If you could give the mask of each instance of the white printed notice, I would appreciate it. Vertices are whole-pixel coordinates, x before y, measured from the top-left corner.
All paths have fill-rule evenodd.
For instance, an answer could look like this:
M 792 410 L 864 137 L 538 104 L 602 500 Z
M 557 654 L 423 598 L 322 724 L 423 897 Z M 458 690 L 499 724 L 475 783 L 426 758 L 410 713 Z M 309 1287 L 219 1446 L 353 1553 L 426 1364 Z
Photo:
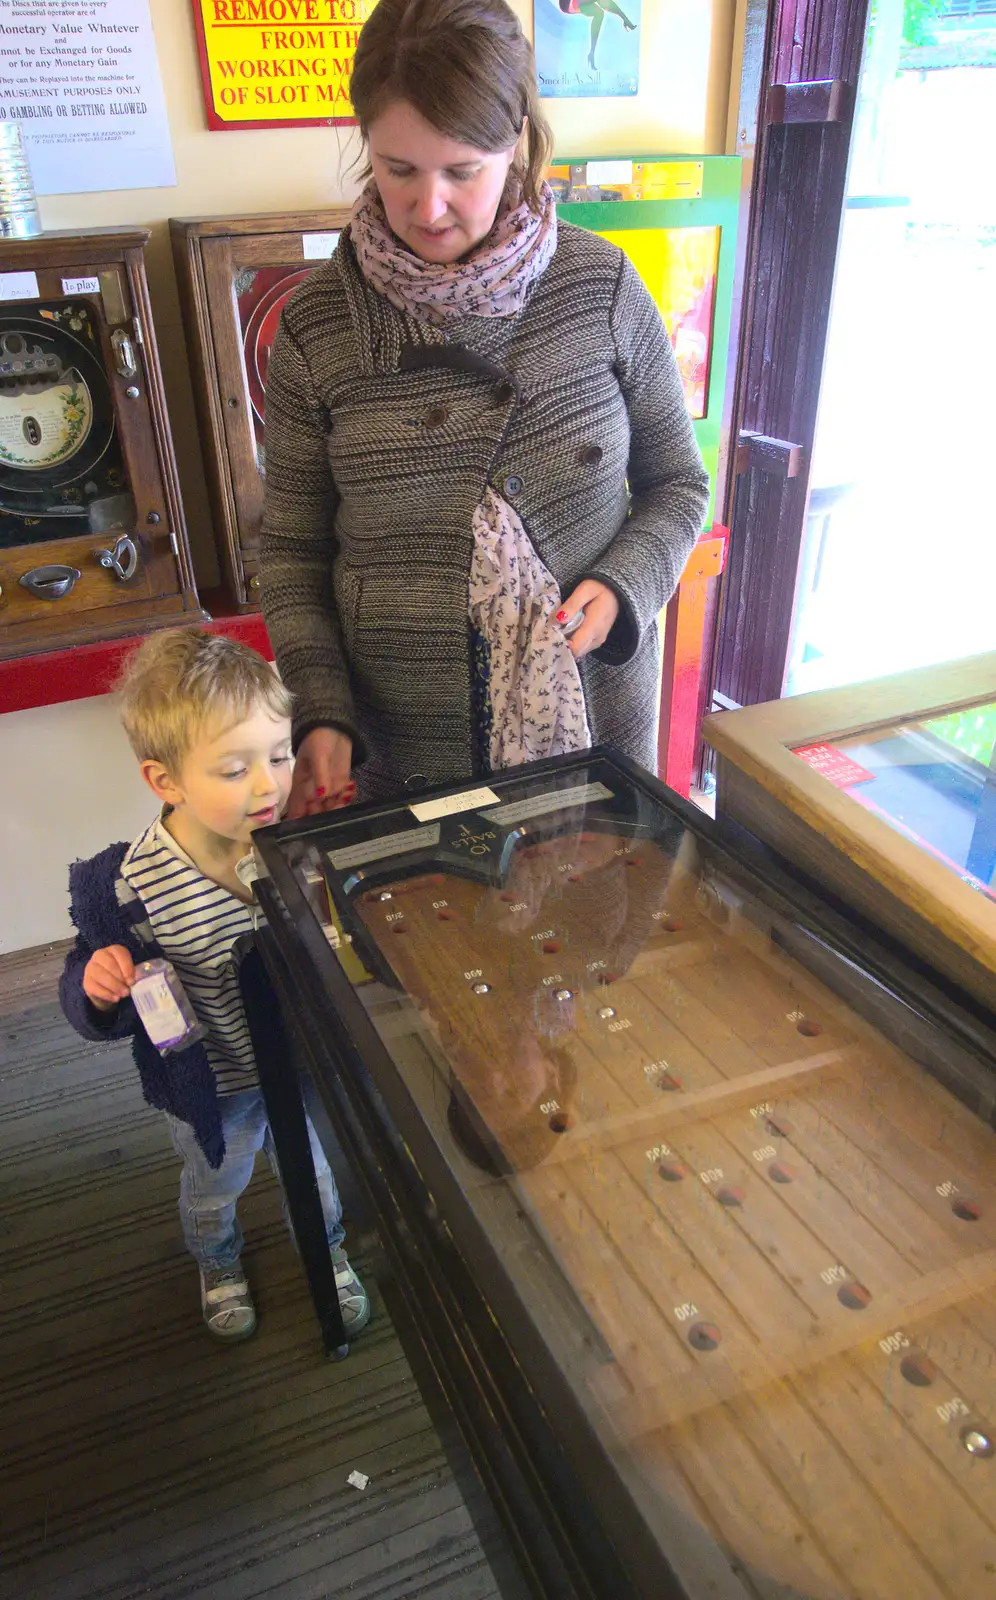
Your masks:
M 174 186 L 176 178 L 161 80 L 147 0 L 0 0 L 0 121 L 18 122 L 38 195 Z

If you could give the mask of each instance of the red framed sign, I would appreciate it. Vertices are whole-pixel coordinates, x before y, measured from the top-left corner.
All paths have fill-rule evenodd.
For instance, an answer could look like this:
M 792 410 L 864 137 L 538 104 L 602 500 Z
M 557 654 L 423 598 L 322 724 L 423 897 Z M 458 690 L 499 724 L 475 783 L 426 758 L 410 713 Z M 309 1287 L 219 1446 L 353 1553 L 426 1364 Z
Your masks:
M 301 126 L 355 125 L 355 119 L 349 97 L 349 83 L 359 31 L 377 0 L 192 0 L 208 125 L 212 131 Z

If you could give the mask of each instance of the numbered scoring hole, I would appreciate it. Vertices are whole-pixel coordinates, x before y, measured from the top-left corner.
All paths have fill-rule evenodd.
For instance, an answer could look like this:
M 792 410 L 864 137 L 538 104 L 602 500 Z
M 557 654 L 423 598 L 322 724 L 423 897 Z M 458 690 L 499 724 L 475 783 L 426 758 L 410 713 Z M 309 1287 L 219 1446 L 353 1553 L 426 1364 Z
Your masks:
M 977 1222 L 981 1216 L 981 1208 L 975 1201 L 963 1196 L 957 1196 L 951 1200 L 951 1209 L 954 1215 L 960 1220 L 968 1222 Z
M 793 1130 L 792 1126 L 787 1119 L 779 1115 L 767 1115 L 764 1120 L 764 1126 L 767 1132 L 777 1137 L 786 1138 L 791 1137 Z
M 675 1183 L 684 1180 L 688 1174 L 688 1169 L 679 1160 L 669 1157 L 660 1162 L 657 1169 L 659 1175 L 664 1182 Z
M 900 1361 L 900 1372 L 904 1380 L 916 1387 L 929 1387 L 935 1383 L 937 1376 L 937 1367 L 925 1352 L 918 1350 L 910 1350 Z
M 821 1035 L 822 1031 L 822 1027 L 816 1022 L 810 1019 L 804 1017 L 796 1023 L 798 1032 L 805 1037 L 812 1038 Z
M 657 1089 L 664 1092 L 673 1092 L 682 1090 L 682 1081 L 670 1071 L 661 1071 L 652 1081 Z
M 691 1347 L 700 1352 L 711 1352 L 719 1347 L 722 1337 L 720 1330 L 716 1325 L 709 1322 L 697 1322 L 690 1327 L 687 1333 L 687 1340 Z
M 780 1161 L 773 1161 L 768 1168 L 768 1175 L 774 1183 L 781 1185 L 788 1185 L 796 1181 L 797 1174 L 795 1168 L 787 1163 Z
M 865 1286 L 853 1280 L 841 1284 L 837 1291 L 838 1301 L 846 1308 L 852 1310 L 864 1310 L 873 1298 L 870 1292 Z
M 715 1197 L 718 1203 L 727 1209 L 738 1209 L 744 1207 L 745 1195 L 743 1189 L 737 1186 L 725 1184 L 715 1191 Z
M 550 1131 L 556 1134 L 566 1133 L 573 1125 L 573 1119 L 569 1112 L 559 1108 L 549 1116 L 548 1125 Z
M 544 940 L 541 947 L 543 952 L 547 954 L 557 954 L 561 952 L 563 948 L 562 941 L 556 938 L 549 938 Z

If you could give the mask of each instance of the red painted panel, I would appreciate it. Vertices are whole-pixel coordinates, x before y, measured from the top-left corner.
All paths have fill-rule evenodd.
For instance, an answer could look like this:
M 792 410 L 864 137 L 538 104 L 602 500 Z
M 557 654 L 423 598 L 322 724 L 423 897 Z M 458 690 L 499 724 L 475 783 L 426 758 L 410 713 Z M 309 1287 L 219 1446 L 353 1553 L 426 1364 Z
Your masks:
M 120 639 L 102 641 L 69 649 L 0 662 L 0 714 L 97 696 L 111 692 L 125 658 L 141 641 L 141 636 L 131 636 Z M 216 616 L 205 625 L 208 631 L 225 634 L 256 649 L 268 659 L 274 659 L 261 614 L 251 613 L 242 615 Z

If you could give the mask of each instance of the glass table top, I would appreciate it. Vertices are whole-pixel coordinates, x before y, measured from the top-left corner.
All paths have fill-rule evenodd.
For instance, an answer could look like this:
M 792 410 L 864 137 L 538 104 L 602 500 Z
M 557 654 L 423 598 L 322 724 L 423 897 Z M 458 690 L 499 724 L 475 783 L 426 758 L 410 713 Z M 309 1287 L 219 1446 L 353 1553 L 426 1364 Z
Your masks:
M 898 723 L 892 727 L 797 749 L 795 753 L 856 801 L 951 868 L 966 882 L 990 898 L 996 898 L 996 771 L 996 701 L 936 718 Z

